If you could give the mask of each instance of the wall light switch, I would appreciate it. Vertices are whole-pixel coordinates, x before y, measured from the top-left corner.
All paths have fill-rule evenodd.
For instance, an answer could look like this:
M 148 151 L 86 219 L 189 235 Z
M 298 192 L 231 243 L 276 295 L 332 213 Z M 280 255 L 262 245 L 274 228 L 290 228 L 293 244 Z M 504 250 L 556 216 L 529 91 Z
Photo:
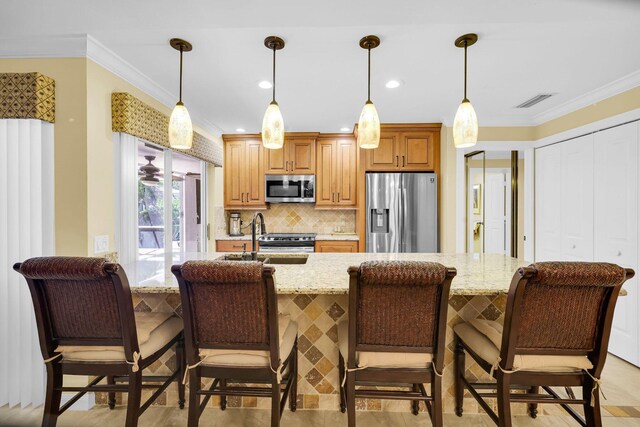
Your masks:
M 109 249 L 109 236 L 107 235 L 102 235 L 98 236 L 95 236 L 94 241 L 94 253 L 97 254 L 104 253 L 108 251 Z

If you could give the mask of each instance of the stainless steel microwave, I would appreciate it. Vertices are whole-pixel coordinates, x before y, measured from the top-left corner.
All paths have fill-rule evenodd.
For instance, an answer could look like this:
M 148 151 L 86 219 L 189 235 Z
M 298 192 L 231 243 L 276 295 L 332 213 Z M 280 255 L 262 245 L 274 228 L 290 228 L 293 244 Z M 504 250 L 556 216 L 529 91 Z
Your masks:
M 265 175 L 265 201 L 272 203 L 315 203 L 315 175 Z

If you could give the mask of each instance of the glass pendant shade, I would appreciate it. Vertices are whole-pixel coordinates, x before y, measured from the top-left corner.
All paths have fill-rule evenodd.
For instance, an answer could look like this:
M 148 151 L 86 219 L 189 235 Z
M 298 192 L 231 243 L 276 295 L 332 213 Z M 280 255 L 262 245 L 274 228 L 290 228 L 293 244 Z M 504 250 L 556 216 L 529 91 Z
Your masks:
M 271 102 L 266 111 L 263 119 L 262 128 L 262 138 L 263 146 L 268 149 L 279 149 L 283 147 L 284 141 L 284 126 L 283 117 L 277 103 L 274 101 Z
M 192 148 L 193 132 L 192 122 L 190 116 L 186 108 L 182 102 L 178 102 L 171 114 L 169 122 L 169 142 L 171 148 L 180 149 L 188 149 Z
M 478 135 L 478 121 L 477 116 L 473 107 L 469 100 L 465 99 L 460 105 L 455 116 L 453 127 L 453 134 L 454 144 L 456 148 L 464 148 L 473 146 L 477 143 Z
M 371 101 L 367 101 L 361 113 L 358 124 L 357 135 L 357 143 L 360 148 L 367 149 L 374 149 L 378 147 L 380 139 L 380 120 L 376 109 L 374 105 Z

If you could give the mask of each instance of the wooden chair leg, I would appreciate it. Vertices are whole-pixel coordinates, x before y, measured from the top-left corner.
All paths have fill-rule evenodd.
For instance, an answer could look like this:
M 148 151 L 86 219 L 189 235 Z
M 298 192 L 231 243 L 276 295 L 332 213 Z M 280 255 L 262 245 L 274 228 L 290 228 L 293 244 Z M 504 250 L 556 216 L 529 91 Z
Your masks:
M 442 387 L 442 379 L 440 376 L 434 375 L 431 385 L 431 392 L 433 399 L 431 406 L 431 415 L 432 425 L 435 427 L 443 427 L 443 410 Z
M 227 399 L 226 395 L 221 395 L 220 398 L 220 408 L 221 410 L 225 410 L 227 406 Z M 220 386 L 218 387 L 225 388 L 227 387 L 227 379 L 220 379 Z
M 412 403 L 412 414 L 417 416 L 419 413 L 419 406 L 420 400 L 413 400 Z M 420 392 L 420 389 L 418 384 L 413 384 L 413 391 L 416 392 Z
M 272 393 L 271 418 L 271 427 L 279 427 L 280 421 L 280 401 L 281 397 L 280 388 L 280 383 L 278 382 L 277 375 L 273 373 L 271 384 L 272 389 Z
M 585 415 L 585 420 L 587 427 L 601 427 L 602 425 L 600 402 L 600 394 L 599 390 L 593 391 L 594 404 L 592 407 L 591 404 L 592 392 L 594 383 L 592 379 L 588 378 L 583 385 L 583 392 L 582 390 L 583 397 L 586 401 L 583 406 Z
M 534 419 L 537 418 L 538 409 L 538 404 L 536 403 L 529 403 L 528 406 L 528 413 L 530 417 Z M 529 389 L 529 393 L 535 394 L 539 393 L 539 387 L 537 386 L 533 386 Z
M 183 382 L 183 380 L 186 368 L 186 355 L 184 343 L 184 339 L 180 339 L 176 346 L 176 359 L 178 367 L 179 373 L 178 380 L 177 378 L 178 388 L 179 408 L 184 410 L 185 402 L 185 385 Z
M 55 427 L 59 413 L 62 392 L 58 389 L 63 385 L 63 379 L 62 370 L 59 362 L 55 361 L 46 364 L 47 375 L 46 394 L 42 425 L 44 427 Z
M 128 393 L 127 397 L 128 399 L 126 419 L 125 427 L 137 427 L 140 409 L 142 386 L 142 372 L 141 370 L 129 373 Z
M 340 384 L 339 390 L 340 396 L 340 411 L 345 414 L 347 406 L 345 389 L 346 385 L 342 386 L 343 381 L 345 373 L 345 367 L 344 360 L 341 354 L 339 354 L 339 364 L 338 369 L 339 375 L 338 384 Z
M 297 337 L 293 347 L 289 368 L 290 372 L 290 381 L 293 381 L 291 385 L 289 398 L 289 402 L 290 410 L 294 413 L 297 409 L 297 392 L 298 370 L 298 348 Z
M 197 393 L 200 389 L 201 383 L 201 379 L 199 373 L 199 368 L 195 368 L 190 370 L 189 375 L 189 392 L 188 423 L 188 427 L 198 427 L 200 414 L 200 397 Z
M 355 427 L 356 423 L 356 417 L 355 394 L 355 372 L 347 372 L 346 374 L 347 376 L 345 385 L 346 403 L 347 409 L 348 427 Z
M 510 374 L 505 374 L 500 369 L 497 373 L 497 390 L 498 420 L 499 418 L 498 427 L 511 427 L 512 423 L 511 419 L 510 396 Z
M 463 412 L 464 384 L 462 380 L 465 374 L 465 354 L 464 349 L 458 337 L 456 335 L 455 341 L 456 343 L 454 353 L 455 360 L 454 361 L 454 376 L 455 398 L 455 414 L 460 417 L 462 416 Z
M 109 409 L 113 409 L 115 408 L 116 400 L 116 393 L 114 392 L 108 392 L 108 405 Z M 115 381 L 114 376 L 107 376 L 107 384 L 110 385 L 115 385 Z

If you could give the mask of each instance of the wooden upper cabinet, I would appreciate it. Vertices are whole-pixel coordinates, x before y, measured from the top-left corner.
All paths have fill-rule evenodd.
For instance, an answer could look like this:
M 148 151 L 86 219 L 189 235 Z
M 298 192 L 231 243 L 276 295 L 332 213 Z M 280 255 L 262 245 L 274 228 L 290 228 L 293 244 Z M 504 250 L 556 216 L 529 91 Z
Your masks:
M 264 192 L 264 178 L 265 150 L 260 139 L 249 138 L 245 139 L 233 138 L 224 141 L 224 202 L 226 208 L 266 208 Z
M 341 207 L 355 207 L 357 203 L 357 152 L 355 138 L 342 138 L 320 138 L 317 143 L 316 186 L 316 207 L 336 208 Z
M 382 125 L 381 137 L 379 147 L 372 150 L 365 150 L 366 161 L 365 167 L 366 171 L 433 171 L 437 170 L 435 159 L 439 152 L 440 134 L 439 128 L 430 127 L 421 129 L 419 125 Z
M 336 172 L 336 203 L 340 206 L 357 206 L 357 200 L 356 196 L 357 190 L 357 145 L 355 139 L 340 139 L 336 141 L 337 168 L 335 168 Z
M 285 142 L 282 149 L 276 150 L 266 149 L 265 173 L 270 174 L 285 174 L 308 175 L 315 173 L 316 153 L 316 142 L 315 137 L 285 137 Z
M 371 150 L 366 150 L 366 170 L 375 171 L 393 171 L 398 169 L 400 160 L 399 152 L 398 137 L 397 133 L 389 133 L 381 132 L 380 142 L 378 148 Z
M 419 171 L 432 171 L 434 168 L 434 153 L 435 145 L 433 132 L 406 132 L 399 135 L 399 141 L 400 146 L 399 153 L 401 157 L 400 167 L 404 170 Z

